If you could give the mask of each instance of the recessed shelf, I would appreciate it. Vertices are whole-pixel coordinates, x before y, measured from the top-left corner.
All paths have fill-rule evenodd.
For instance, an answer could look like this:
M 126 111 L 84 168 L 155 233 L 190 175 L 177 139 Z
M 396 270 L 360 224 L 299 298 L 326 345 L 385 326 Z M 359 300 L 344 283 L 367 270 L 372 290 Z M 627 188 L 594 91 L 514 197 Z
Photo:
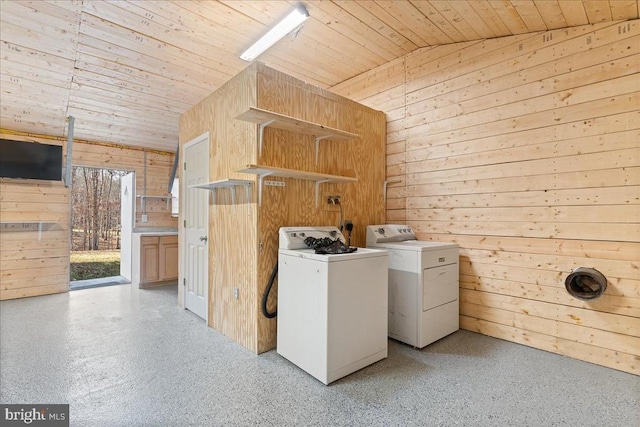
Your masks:
M 254 107 L 250 107 L 249 110 L 236 117 L 236 119 L 259 124 L 259 156 L 261 156 L 262 150 L 264 129 L 268 126 L 301 134 L 314 136 L 316 145 L 316 165 L 318 161 L 319 142 L 324 139 L 341 140 L 349 140 L 357 137 L 359 135 L 342 130 L 333 128 L 319 124 L 298 119 L 288 116 Z
M 335 175 L 311 172 L 289 169 L 257 165 L 247 165 L 247 167 L 237 172 L 255 174 L 259 177 L 258 201 L 260 206 L 262 199 L 262 183 L 265 176 L 275 176 L 279 177 L 313 181 L 315 182 L 315 191 L 316 207 L 318 207 L 318 193 L 319 185 L 323 183 L 353 183 L 358 181 L 358 178 Z

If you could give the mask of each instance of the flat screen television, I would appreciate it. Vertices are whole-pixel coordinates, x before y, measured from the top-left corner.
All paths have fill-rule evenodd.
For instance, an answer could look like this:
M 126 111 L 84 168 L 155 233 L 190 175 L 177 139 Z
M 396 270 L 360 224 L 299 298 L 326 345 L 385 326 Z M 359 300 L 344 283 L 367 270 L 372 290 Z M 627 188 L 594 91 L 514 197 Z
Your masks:
M 19 141 L 0 139 L 0 177 L 30 179 L 57 181 L 62 180 L 62 146 Z

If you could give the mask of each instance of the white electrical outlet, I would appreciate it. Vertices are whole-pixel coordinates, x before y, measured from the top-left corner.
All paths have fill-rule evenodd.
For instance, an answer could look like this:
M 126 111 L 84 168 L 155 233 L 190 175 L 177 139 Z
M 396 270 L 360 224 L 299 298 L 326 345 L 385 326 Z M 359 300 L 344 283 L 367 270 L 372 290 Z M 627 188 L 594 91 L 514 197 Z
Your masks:
M 141 222 L 145 223 L 148 222 L 148 218 L 147 214 L 142 214 L 141 217 Z
M 239 288 L 235 287 L 237 288 L 234 288 L 233 293 L 235 299 L 237 300 L 239 297 Z

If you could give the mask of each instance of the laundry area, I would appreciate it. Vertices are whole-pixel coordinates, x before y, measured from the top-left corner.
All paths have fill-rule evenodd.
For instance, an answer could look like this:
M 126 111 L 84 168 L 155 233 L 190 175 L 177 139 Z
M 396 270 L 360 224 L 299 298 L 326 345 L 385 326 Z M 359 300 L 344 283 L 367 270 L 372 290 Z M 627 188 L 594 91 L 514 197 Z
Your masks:
M 299 425 L 640 426 L 640 2 L 633 0 L 468 0 L 152 1 L 0 1 L 0 6 L 2 52 L 0 132 L 0 419 L 27 412 L 4 406 L 42 403 L 68 404 L 71 425 Z M 77 282 L 74 240 L 91 250 L 107 247 L 120 252 L 119 266 L 102 259 L 118 276 Z M 72 171 L 119 171 L 102 180 Z
M 432 240 L 429 232 L 417 232 L 408 221 L 391 223 L 387 217 L 389 193 L 399 181 L 386 178 L 385 114 L 255 62 L 180 117 L 181 158 L 186 159 L 195 143 L 208 147 L 208 153 L 197 156 L 210 161 L 194 169 L 195 160 L 184 161 L 179 169 L 186 178 L 181 180 L 180 242 L 187 250 L 181 251 L 178 304 L 205 319 L 207 325 L 258 355 L 272 350 L 325 385 L 386 358 L 389 338 L 419 351 L 459 330 L 465 318 L 460 307 L 469 305 L 471 293 L 460 282 L 461 274 L 469 275 L 468 263 L 455 240 Z M 566 274 L 566 292 L 583 301 L 598 299 L 606 289 L 607 279 L 596 268 L 582 267 Z M 200 276 L 209 278 L 198 299 L 207 307 L 199 310 L 189 306 L 192 285 Z M 195 243 L 209 254 L 203 259 L 199 254 L 201 274 L 195 270 L 189 238 L 193 226 L 199 231 Z M 192 206 L 207 206 L 198 214 Z M 208 167 L 209 173 L 194 173 Z
M 386 285 L 386 251 L 366 249 L 366 225 L 385 222 L 385 114 L 255 62 L 182 116 L 180 123 L 180 144 L 189 150 L 195 141 L 205 140 L 209 149 L 209 174 L 198 181 L 181 178 L 181 241 L 185 244 L 186 232 L 195 217 L 189 213 L 190 202 L 204 196 L 208 207 L 208 220 L 200 238 L 205 239 L 208 252 L 208 307 L 207 324 L 255 353 L 276 349 L 278 339 L 286 349 L 288 333 L 283 323 L 292 315 L 293 329 L 304 327 L 286 305 L 281 305 L 279 292 L 294 292 L 283 299 L 297 306 L 295 292 L 298 285 L 313 283 L 351 294 L 348 298 L 367 298 L 366 283 L 360 283 L 349 292 L 347 285 L 338 287 L 333 283 L 336 276 L 346 285 L 367 270 L 376 271 L 377 284 L 371 282 L 371 307 L 362 301 L 362 313 L 344 313 L 343 318 L 338 315 L 341 294 L 326 293 L 322 316 L 329 320 L 333 313 L 345 322 L 361 314 L 379 325 L 370 351 L 358 357 L 344 354 L 345 360 L 337 362 L 340 369 L 386 351 L 386 301 L 374 299 Z M 358 248 L 352 253 L 310 254 L 302 236 L 339 241 L 343 249 Z M 178 303 L 184 304 L 184 291 L 192 281 L 185 250 L 181 259 L 181 271 Z M 326 339 L 324 351 L 330 361 L 336 351 L 331 334 L 317 330 Z M 362 335 L 356 328 L 348 334 L 338 338 L 344 345 Z M 306 271 L 314 270 L 324 268 L 322 276 L 312 280 Z M 192 170 L 188 161 L 179 170 L 189 177 Z M 299 329 L 291 337 L 305 335 Z M 375 263 L 372 254 L 384 260 Z M 277 317 L 265 316 L 277 311 Z
M 366 248 L 367 225 L 385 222 L 385 114 L 306 83 L 256 62 L 181 117 L 181 144 L 188 149 L 197 141 L 207 141 L 210 153 L 209 176 L 202 176 L 200 181 L 183 178 L 183 229 L 190 229 L 192 201 L 206 195 L 209 207 L 208 222 L 200 239 L 206 242 L 209 255 L 208 325 L 256 353 L 272 350 L 326 385 L 387 357 L 389 329 L 389 260 L 387 248 Z M 450 278 L 452 298 L 448 303 L 455 307 L 455 320 L 439 338 L 457 330 L 457 271 L 454 267 L 456 276 Z M 180 280 L 189 290 L 191 267 L 186 267 Z M 182 265 L 187 266 L 190 262 L 189 251 L 183 252 Z M 189 160 L 181 170 L 187 176 L 191 176 Z M 188 301 L 180 294 L 178 302 Z M 450 259 L 457 264 L 457 254 Z

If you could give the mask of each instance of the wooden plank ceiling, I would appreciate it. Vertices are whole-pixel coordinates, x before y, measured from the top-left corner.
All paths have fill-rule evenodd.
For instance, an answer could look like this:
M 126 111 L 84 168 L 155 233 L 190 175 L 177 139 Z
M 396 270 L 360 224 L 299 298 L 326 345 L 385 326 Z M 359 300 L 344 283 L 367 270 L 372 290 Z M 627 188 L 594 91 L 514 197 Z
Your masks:
M 75 138 L 172 151 L 177 147 L 178 116 L 249 65 L 238 56 L 296 5 L 297 1 L 107 1 L 85 0 L 59 1 L 4 1 L 0 2 L 1 56 L 1 106 L 0 127 L 15 131 L 57 136 L 66 136 L 66 116 L 75 116 Z M 295 37 L 286 37 L 257 59 L 272 67 L 322 87 L 329 87 L 422 47 L 520 34 L 607 21 L 638 18 L 638 0 L 507 0 L 393 1 L 387 0 L 339 1 L 304 1 L 311 16 Z

